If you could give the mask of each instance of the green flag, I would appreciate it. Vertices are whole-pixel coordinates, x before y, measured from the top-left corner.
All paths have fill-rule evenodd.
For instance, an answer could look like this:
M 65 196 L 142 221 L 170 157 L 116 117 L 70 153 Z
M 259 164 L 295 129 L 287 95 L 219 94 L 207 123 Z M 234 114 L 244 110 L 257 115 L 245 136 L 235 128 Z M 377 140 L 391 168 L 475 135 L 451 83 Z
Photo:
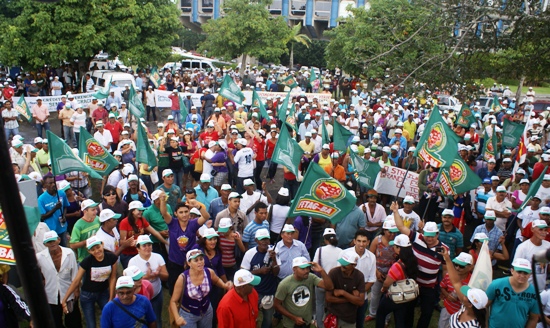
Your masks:
M 52 174 L 55 176 L 75 171 L 84 172 L 88 173 L 92 178 L 101 179 L 103 178 L 93 169 L 85 164 L 80 158 L 75 155 L 70 147 L 60 138 L 50 131 L 47 131 L 47 136 L 49 147 L 51 162 Z
M 354 136 L 352 132 L 343 127 L 340 123 L 335 120 L 334 123 L 333 127 L 333 131 L 334 149 L 337 150 L 345 152 L 351 143 L 352 140 Z
M 548 169 L 548 165 L 546 165 L 542 171 L 542 172 L 538 178 L 530 185 L 529 190 L 523 202 L 519 208 L 515 210 L 511 209 L 510 210 L 517 213 L 521 212 L 529 203 L 532 198 L 536 195 L 544 179 L 544 174 L 547 170 Z
M 140 118 L 144 117 L 145 111 L 145 109 L 142 101 L 132 85 L 130 87 L 128 108 L 132 115 L 139 119 Z
M 289 114 L 286 116 L 285 121 L 293 130 L 297 131 L 298 129 L 295 113 L 295 108 L 296 108 L 294 104 L 292 104 L 289 110 Z
M 94 169 L 99 174 L 103 176 L 109 175 L 112 171 L 118 167 L 119 163 L 93 136 L 88 133 L 85 127 L 80 127 L 79 144 L 79 155 L 85 164 Z
M 111 83 L 111 80 L 109 80 L 109 81 L 105 86 L 101 88 L 93 94 L 93 98 L 94 97 L 97 99 L 105 99 L 109 96 Z
M 21 115 L 27 119 L 30 123 L 32 120 L 32 114 L 26 101 L 24 97 L 25 96 L 21 96 L 15 106 L 15 110 Z
M 449 127 L 446 122 L 442 119 L 438 106 L 435 106 L 431 113 L 423 133 L 418 143 L 419 146 L 415 152 L 415 156 L 419 156 L 424 161 L 433 167 L 438 168 L 450 166 L 455 155 L 458 151 L 458 146 L 459 138 Z
M 156 89 L 157 88 L 161 85 L 161 78 L 158 72 L 158 68 L 156 66 L 152 68 L 150 72 L 150 79 Z
M 265 106 L 260 97 L 256 91 L 257 90 L 253 90 L 252 107 L 256 107 L 260 109 L 260 113 L 261 117 L 268 119 L 269 117 L 265 108 Z
M 185 106 L 184 99 L 178 94 L 179 103 L 180 109 L 180 114 L 182 118 L 183 122 L 186 119 L 189 112 L 189 109 Z
M 499 101 L 498 96 L 494 96 L 493 101 L 491 107 L 495 112 L 496 113 L 503 109 Z
M 290 99 L 290 91 L 289 91 L 286 96 L 281 105 L 278 109 L 278 117 L 280 121 L 285 121 L 286 117 L 286 112 L 288 109 L 288 107 Z
M 483 159 L 486 161 L 493 159 L 496 161 L 497 147 L 497 142 L 496 133 L 494 130 L 491 137 L 488 136 L 487 130 L 485 130 L 484 138 L 483 151 L 482 149 Z
M 298 85 L 295 79 L 292 75 L 289 75 L 288 77 L 283 80 L 283 84 L 287 86 L 291 89 L 296 88 L 294 87 L 298 86 Z
M 280 130 L 279 137 L 277 141 L 273 152 L 272 161 L 276 163 L 280 164 L 284 166 L 295 175 L 298 176 L 299 169 L 299 165 L 304 152 L 295 140 L 291 138 L 288 127 L 284 123 Z
M 448 196 L 455 195 L 475 189 L 481 185 L 482 181 L 480 177 L 472 171 L 464 160 L 457 154 L 449 167 L 445 167 L 440 170 L 439 179 L 441 194 Z
M 325 124 L 324 120 L 323 118 L 322 127 L 322 134 L 321 132 L 322 140 L 322 144 L 330 144 L 330 137 Z
M 225 98 L 233 101 L 240 104 L 246 99 L 240 88 L 233 80 L 229 75 L 225 75 L 221 86 L 218 91 L 221 96 Z
M 469 128 L 471 124 L 476 123 L 476 120 L 473 113 L 468 105 L 464 104 L 461 109 L 455 121 L 455 124 L 461 126 L 465 128 Z
M 312 67 L 310 73 L 310 77 L 309 81 L 311 86 L 313 86 L 314 82 L 318 79 L 318 77 L 315 72 L 313 68 Z
M 520 142 L 521 137 L 523 133 L 525 126 L 524 124 L 520 123 L 513 122 L 507 119 L 504 119 L 502 137 L 503 137 L 502 144 L 505 147 L 516 147 Z
M 323 218 L 330 221 L 333 224 L 340 222 L 345 216 L 353 210 L 357 199 L 340 183 L 335 179 L 331 177 L 316 163 L 311 162 L 308 169 L 293 201 L 287 217 L 292 217 L 300 215 L 308 216 L 318 218 Z
M 380 163 L 379 165 L 378 161 L 374 162 L 369 161 L 357 155 L 355 152 L 351 151 L 350 154 L 350 158 L 352 162 L 352 166 L 354 167 L 355 171 L 354 175 L 358 183 L 362 186 L 369 189 L 373 189 L 378 174 L 381 170 Z
M 147 169 L 151 170 L 158 165 L 157 163 L 157 159 L 150 145 L 149 145 L 147 133 L 141 122 L 138 122 L 137 127 L 136 161 L 141 164 L 146 164 L 150 167 Z

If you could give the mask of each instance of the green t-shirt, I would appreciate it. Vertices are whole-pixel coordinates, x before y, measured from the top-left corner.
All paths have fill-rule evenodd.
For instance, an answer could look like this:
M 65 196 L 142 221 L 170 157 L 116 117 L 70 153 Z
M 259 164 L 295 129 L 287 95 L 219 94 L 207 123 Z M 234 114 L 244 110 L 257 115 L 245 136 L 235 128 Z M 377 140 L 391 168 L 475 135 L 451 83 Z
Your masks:
M 322 279 L 315 275 L 310 273 L 307 279 L 298 282 L 293 275 L 288 276 L 280 282 L 274 297 L 281 300 L 284 308 L 294 315 L 301 317 L 307 322 L 311 322 L 312 316 L 314 297 L 314 287 L 317 286 Z M 283 315 L 283 327 L 294 327 L 294 322 L 289 318 Z
M 160 147 L 157 149 L 158 153 L 158 167 L 161 168 L 165 168 L 169 167 L 169 157 L 167 153 L 163 152 L 160 151 Z M 163 172 L 158 172 L 161 173 Z
M 539 314 L 539 309 L 537 303 L 537 296 L 533 285 L 529 284 L 528 288 L 518 294 L 514 292 L 513 288 L 510 284 L 510 277 L 504 277 L 493 281 L 487 288 L 486 293 L 489 300 L 492 301 L 491 308 L 491 314 L 489 320 L 489 328 L 495 328 L 508 327 L 513 328 L 525 327 L 530 313 Z
M 162 184 L 156 189 L 159 190 L 163 190 L 169 197 L 167 202 L 170 207 L 174 209 L 175 209 L 177 204 L 183 196 L 181 189 L 174 183 L 171 188 L 167 188 L 164 184 Z
M 96 234 L 100 227 L 100 222 L 98 216 L 91 222 L 87 222 L 82 218 L 77 221 L 74 226 L 71 234 L 70 243 L 76 243 L 84 241 Z M 77 261 L 80 263 L 85 257 L 89 255 L 85 246 L 77 249 Z
M 43 151 L 45 150 L 40 149 L 36 154 L 36 158 L 37 158 L 39 164 L 47 164 L 48 160 L 50 160 L 50 155 L 49 151 L 47 152 Z M 49 172 L 49 170 L 48 166 L 43 166 L 45 167 L 41 167 L 41 170 L 42 174 L 45 174 Z
M 143 216 L 152 227 L 157 231 L 163 231 L 168 230 L 168 226 L 164 220 L 161 213 L 159 208 L 153 204 L 143 212 Z M 173 217 L 173 212 L 170 206 L 167 203 L 167 212 Z M 155 243 L 160 242 L 155 236 L 151 235 L 151 240 Z

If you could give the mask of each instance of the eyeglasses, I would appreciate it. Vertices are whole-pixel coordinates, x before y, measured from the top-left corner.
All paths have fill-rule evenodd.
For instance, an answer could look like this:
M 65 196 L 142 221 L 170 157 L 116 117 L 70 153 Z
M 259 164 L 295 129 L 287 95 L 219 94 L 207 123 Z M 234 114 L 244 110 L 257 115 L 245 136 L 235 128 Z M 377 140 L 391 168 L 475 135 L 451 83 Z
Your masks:
M 122 296 L 133 295 L 134 293 L 135 292 L 131 290 L 131 291 L 124 292 L 120 291 L 117 291 L 117 294 Z
M 111 192 L 109 193 L 105 193 L 104 196 L 112 196 L 117 194 L 115 192 Z

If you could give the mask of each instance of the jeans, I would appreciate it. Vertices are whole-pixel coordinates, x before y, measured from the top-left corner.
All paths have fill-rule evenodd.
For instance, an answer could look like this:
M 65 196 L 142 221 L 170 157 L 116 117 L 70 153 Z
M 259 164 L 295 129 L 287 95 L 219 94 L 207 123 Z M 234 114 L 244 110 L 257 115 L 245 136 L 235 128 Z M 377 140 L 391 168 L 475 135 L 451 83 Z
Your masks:
M 181 111 L 179 110 L 171 110 L 171 114 L 174 118 L 174 120 L 178 125 L 179 129 L 180 128 L 182 127 L 181 122 Z
M 269 309 L 263 309 L 261 308 L 261 304 L 262 298 L 267 295 L 265 295 L 259 294 L 258 302 L 259 310 L 263 313 L 263 317 L 260 328 L 271 328 L 272 323 L 272 319 L 275 312 L 275 308 L 273 306 Z
M 322 327 L 323 326 L 323 322 L 325 315 L 325 290 L 321 288 L 317 287 L 315 287 L 315 296 L 316 300 L 315 313 L 315 318 L 318 327 Z
M 125 269 L 128 267 L 129 260 L 135 256 L 136 255 L 132 255 L 120 254 L 119 258 L 121 264 L 124 270 Z
M 379 305 L 376 315 L 376 328 L 385 328 L 386 316 L 393 312 L 394 316 L 394 328 L 412 328 L 413 324 L 414 316 L 414 307 L 415 301 L 405 303 L 397 304 L 395 303 L 389 298 L 384 294 L 381 299 Z
M 77 146 L 77 145 L 75 142 L 74 130 L 73 127 L 69 126 L 64 126 L 63 124 L 63 129 L 66 143 L 70 146 L 71 146 L 71 141 L 72 141 L 74 146 L 73 148 Z
M 183 174 L 184 174 L 183 170 L 173 170 L 174 176 L 174 182 L 178 187 L 182 188 L 183 184 Z M 182 191 L 184 191 L 183 189 Z M 159 182 L 160 184 L 160 181 Z
M 152 181 L 151 176 L 149 175 L 142 174 L 141 177 L 146 187 L 147 191 L 149 195 L 154 191 L 154 185 Z
M 438 293 L 435 288 L 419 287 L 419 301 L 421 313 L 418 321 L 416 327 L 419 328 L 428 328 L 434 309 L 434 304 L 436 304 L 438 300 Z
M 157 120 L 156 115 L 156 107 L 148 106 L 146 106 L 147 116 L 147 121 L 150 121 L 150 113 L 152 112 L 153 121 L 155 121 Z
M 369 314 L 375 318 L 376 314 L 380 301 L 381 293 L 381 289 L 384 283 L 377 280 L 376 280 L 372 286 L 371 289 L 371 297 L 369 309 Z
M 151 299 L 151 304 L 156 317 L 157 328 L 162 328 L 162 317 L 163 297 L 163 289 L 161 289 L 161 290 L 156 296 Z
M 261 176 L 262 170 L 265 164 L 265 161 L 256 161 L 256 166 L 254 169 L 254 180 L 258 190 L 262 190 L 262 186 L 263 180 L 262 182 Z
M 60 246 L 67 247 L 68 247 L 67 232 L 66 230 L 65 232 L 58 234 L 60 239 Z
M 211 304 L 208 309 L 204 315 L 200 316 L 194 315 L 185 311 L 180 308 L 179 313 L 180 316 L 183 317 L 187 324 L 181 327 L 190 328 L 212 328 L 213 310 Z
M 56 305 L 52 304 L 49 304 L 52 313 L 54 318 L 55 327 L 77 328 L 81 328 L 82 326 L 81 314 L 79 305 L 78 300 L 75 299 L 73 305 L 74 303 L 73 312 L 64 315 L 61 304 Z M 63 316 L 65 317 L 63 321 Z
M 443 307 L 441 311 L 439 319 L 438 328 L 449 328 L 450 326 L 450 319 L 451 315 L 445 307 Z
M 241 194 L 245 192 L 243 184 L 245 179 L 252 179 L 255 177 L 251 176 L 249 177 L 237 177 L 236 190 L 239 194 Z
M 75 136 L 76 148 L 80 147 L 79 146 L 79 138 L 80 132 L 75 132 L 74 135 Z
M 289 193 L 292 200 L 296 195 L 300 184 L 297 180 L 290 180 L 284 179 L 284 181 L 283 186 L 288 189 L 289 189 Z
M 5 133 L 6 139 L 9 139 L 11 133 L 12 136 L 14 136 L 19 134 L 19 132 L 18 128 L 10 129 L 5 128 Z
M 274 179 L 275 176 L 277 171 L 278 164 L 274 162 L 271 162 L 269 165 L 268 169 L 267 178 L 270 179 Z
M 168 277 L 168 281 L 169 292 L 171 296 L 176 282 L 179 277 L 180 274 L 184 271 L 184 267 L 169 260 L 166 263 L 167 270 L 169 275 Z
M 46 122 L 42 124 L 40 123 L 36 123 L 35 126 L 36 127 L 38 136 L 42 138 L 43 137 L 42 130 L 43 129 L 45 129 L 45 131 L 49 131 L 50 130 L 50 126 L 49 122 Z
M 101 311 L 104 307 L 109 301 L 109 288 L 101 292 L 90 292 L 81 290 L 80 299 L 81 306 L 84 317 L 85 322 L 87 327 L 96 327 L 95 307 L 95 303 L 97 303 Z
M 369 300 L 365 299 L 364 304 L 360 307 L 357 310 L 356 321 L 356 325 L 355 323 L 356 328 L 363 328 L 364 324 L 364 321 L 366 316 L 366 312 L 368 308 L 368 301 Z

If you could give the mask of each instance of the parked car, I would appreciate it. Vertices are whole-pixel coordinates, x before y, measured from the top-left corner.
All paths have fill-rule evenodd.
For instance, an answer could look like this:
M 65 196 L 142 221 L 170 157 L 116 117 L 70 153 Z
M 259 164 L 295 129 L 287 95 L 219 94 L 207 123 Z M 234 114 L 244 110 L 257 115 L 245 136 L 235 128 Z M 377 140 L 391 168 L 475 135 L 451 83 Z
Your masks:
M 537 115 L 541 112 L 545 111 L 548 108 L 550 108 L 550 100 L 535 100 L 537 101 L 533 102 L 534 110 L 537 114 Z
M 441 110 L 448 110 L 449 112 L 454 111 L 457 113 L 460 111 L 462 105 L 461 104 L 455 97 L 447 95 L 439 95 L 437 96 L 438 104 L 437 102 L 438 106 Z
M 491 97 L 481 97 L 475 100 L 475 104 L 479 103 L 479 106 L 481 111 L 483 115 L 487 114 L 492 107 L 493 102 L 493 98 Z
M 128 73 L 112 71 L 113 70 L 96 70 L 85 73 L 90 74 L 91 78 L 94 82 L 94 90 L 98 90 L 103 87 L 110 81 L 115 82 L 117 87 L 110 89 L 117 94 L 119 94 L 123 91 L 126 84 L 135 86 L 135 80 L 133 75 Z M 85 92 L 86 83 L 85 76 L 82 77 L 81 86 L 82 92 Z

